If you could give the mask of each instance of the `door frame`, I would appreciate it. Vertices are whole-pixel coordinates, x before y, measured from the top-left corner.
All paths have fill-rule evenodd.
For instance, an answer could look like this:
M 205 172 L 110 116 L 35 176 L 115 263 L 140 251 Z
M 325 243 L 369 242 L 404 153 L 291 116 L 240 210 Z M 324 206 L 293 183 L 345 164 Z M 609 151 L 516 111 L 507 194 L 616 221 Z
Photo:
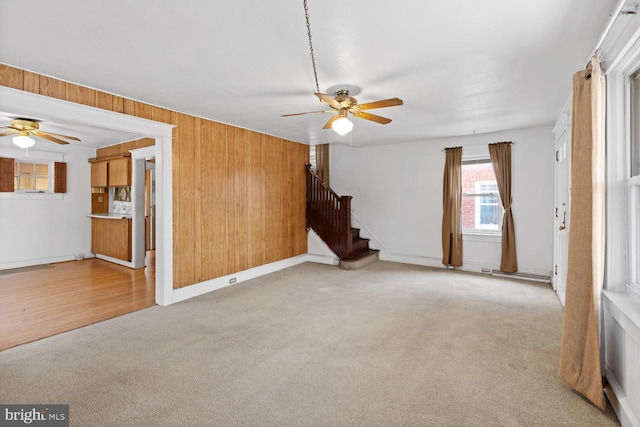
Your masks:
M 157 305 L 167 305 L 172 303 L 173 281 L 173 252 L 172 181 L 172 129 L 176 126 L 168 124 L 62 100 L 0 85 L 0 110 L 25 117 L 35 117 L 54 121 L 59 120 L 131 133 L 143 138 L 155 138 L 156 172 L 156 221 L 157 226 L 156 255 L 156 270 L 155 297 Z

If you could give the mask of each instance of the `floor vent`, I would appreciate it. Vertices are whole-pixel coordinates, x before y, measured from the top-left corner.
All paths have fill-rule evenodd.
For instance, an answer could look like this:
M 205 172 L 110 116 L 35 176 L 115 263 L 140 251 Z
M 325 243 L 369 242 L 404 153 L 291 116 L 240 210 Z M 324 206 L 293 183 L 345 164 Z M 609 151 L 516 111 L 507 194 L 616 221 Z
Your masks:
M 31 271 L 45 269 L 49 268 L 53 268 L 53 265 L 49 264 L 41 264 L 43 265 L 38 265 L 30 266 L 15 268 L 0 270 L 0 275 L 5 275 L 14 273 L 18 273 Z

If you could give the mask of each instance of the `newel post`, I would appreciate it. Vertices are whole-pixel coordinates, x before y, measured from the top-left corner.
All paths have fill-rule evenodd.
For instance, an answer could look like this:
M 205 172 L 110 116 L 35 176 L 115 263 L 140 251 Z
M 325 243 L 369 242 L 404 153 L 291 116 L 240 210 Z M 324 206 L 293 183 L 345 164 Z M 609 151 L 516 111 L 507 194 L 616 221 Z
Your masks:
M 307 205 L 309 204 L 311 200 L 312 186 L 312 179 L 311 166 L 310 162 L 305 164 L 306 174 L 306 197 Z
M 340 232 L 341 236 L 346 248 L 346 253 L 350 253 L 352 249 L 351 227 L 350 224 L 351 208 L 350 203 L 353 196 L 340 196 Z

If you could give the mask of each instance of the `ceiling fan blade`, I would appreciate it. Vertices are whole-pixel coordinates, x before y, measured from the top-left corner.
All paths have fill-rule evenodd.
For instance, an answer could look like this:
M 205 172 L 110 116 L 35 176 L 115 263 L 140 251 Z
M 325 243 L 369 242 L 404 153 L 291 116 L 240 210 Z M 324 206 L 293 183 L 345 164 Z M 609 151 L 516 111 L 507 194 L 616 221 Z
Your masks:
M 59 144 L 69 144 L 69 142 L 61 140 L 46 133 L 37 131 L 32 131 L 31 133 L 37 136 Z
M 382 124 L 387 124 L 391 122 L 392 120 L 387 118 L 365 112 L 357 112 L 352 114 L 355 115 L 353 116 L 360 118 L 376 122 Z
M 36 135 L 41 136 L 41 134 L 46 134 L 55 137 L 67 139 L 80 142 L 81 141 L 79 138 L 71 136 L 59 134 L 54 133 L 40 130 L 35 130 L 31 132 L 35 134 Z
M 368 109 L 372 109 L 388 107 L 395 106 L 403 105 L 403 101 L 398 98 L 392 98 L 390 99 L 383 100 L 367 103 L 359 104 L 360 109 L 364 110 Z
M 328 121 L 323 127 L 323 129 L 328 129 L 332 128 L 332 125 L 334 121 L 340 117 L 337 113 L 336 115 L 332 116 Z
M 282 117 L 286 117 L 302 115 L 308 114 L 327 113 L 334 113 L 334 111 L 328 111 L 324 110 L 326 111 L 321 111 L 305 112 L 289 114 L 284 114 L 280 116 Z
M 327 103 L 331 106 L 338 109 L 342 107 L 341 104 L 332 97 L 329 95 L 321 93 L 315 93 L 316 96 L 322 101 Z
M 18 131 L 13 129 L 11 129 L 5 132 L 0 133 L 0 137 L 7 136 L 13 134 L 18 133 Z

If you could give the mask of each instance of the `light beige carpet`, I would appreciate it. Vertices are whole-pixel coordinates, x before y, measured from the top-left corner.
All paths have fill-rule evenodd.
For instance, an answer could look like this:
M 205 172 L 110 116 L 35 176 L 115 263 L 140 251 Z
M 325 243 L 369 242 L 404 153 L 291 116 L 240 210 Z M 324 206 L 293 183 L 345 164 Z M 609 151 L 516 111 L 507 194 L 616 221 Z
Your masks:
M 603 413 L 565 386 L 557 375 L 563 309 L 548 284 L 496 278 L 380 261 L 358 271 L 347 271 L 331 266 L 307 263 L 167 307 L 154 307 L 19 347 L 0 352 L 0 403 L 70 403 L 71 426 L 618 426 L 610 408 Z

